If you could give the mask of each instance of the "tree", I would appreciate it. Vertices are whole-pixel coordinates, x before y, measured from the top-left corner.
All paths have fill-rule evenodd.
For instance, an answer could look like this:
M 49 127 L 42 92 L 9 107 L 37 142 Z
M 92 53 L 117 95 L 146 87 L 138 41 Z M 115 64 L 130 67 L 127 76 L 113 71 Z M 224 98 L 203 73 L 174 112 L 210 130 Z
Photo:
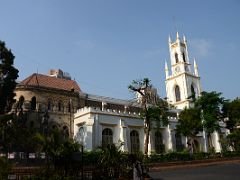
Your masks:
M 233 149 L 239 151 L 240 149 L 240 131 L 238 128 L 240 124 L 240 99 L 238 98 L 237 98 L 232 101 L 225 102 L 224 107 L 223 105 L 223 110 L 224 118 L 227 119 L 226 122 L 227 128 L 230 129 L 231 132 L 227 137 L 229 144 Z
M 144 145 L 144 154 L 147 155 L 148 153 L 149 136 L 152 128 L 151 127 L 153 122 L 157 122 L 158 125 L 160 121 L 164 125 L 168 124 L 167 113 L 168 106 L 167 102 L 159 98 L 159 97 L 156 92 L 156 91 L 153 87 L 148 78 L 145 78 L 141 80 L 135 80 L 128 86 L 129 90 L 135 93 L 138 97 L 140 101 L 139 101 L 142 107 L 142 110 L 141 115 L 144 119 L 145 140 Z
M 227 128 L 231 130 L 232 131 L 238 126 L 240 125 L 240 99 L 238 98 L 234 99 L 235 100 L 228 102 L 230 101 L 225 102 L 223 108 L 224 117 L 227 118 L 226 125 L 227 123 Z
M 119 178 L 121 170 L 122 168 L 122 171 L 125 167 L 124 166 L 124 158 L 121 148 L 123 145 L 122 141 L 121 143 L 120 141 L 119 144 L 108 144 L 104 149 L 103 147 L 98 162 L 99 170 L 101 170 L 101 175 L 103 179 Z
M 13 65 L 15 56 L 14 58 L 14 56 L 11 51 L 5 47 L 5 43 L 1 41 L 0 42 L 0 114 L 3 114 L 11 110 L 11 107 L 14 101 L 13 99 L 15 95 L 14 90 L 16 86 L 16 80 L 18 77 L 18 71 Z
M 38 129 L 32 128 L 28 128 L 27 125 L 19 120 L 19 117 L 13 114 L 8 114 L 0 116 L 0 131 L 2 136 L 0 139 L 2 139 L 3 143 L 3 151 L 11 151 L 30 152 L 34 152 L 35 146 L 35 141 L 32 140 L 32 138 L 35 134 L 37 130 Z
M 196 147 L 194 143 L 194 139 L 199 132 L 203 129 L 201 121 L 200 110 L 196 108 L 191 108 L 189 109 L 184 109 L 184 110 L 180 112 L 178 123 L 176 127 L 176 130 L 178 134 L 182 134 L 187 137 L 188 137 L 189 141 L 187 142 L 191 144 L 191 146 L 189 147 L 193 147 L 196 151 Z
M 232 133 L 227 136 L 228 141 L 229 139 L 230 145 L 235 151 L 240 151 L 240 129 L 235 129 Z
M 4 179 L 8 179 L 8 176 L 10 172 L 11 166 L 11 164 L 10 163 L 6 157 L 0 157 L 0 180 Z
M 200 97 L 196 99 L 195 106 L 197 108 L 201 111 L 202 120 L 203 126 L 207 134 L 208 139 L 209 143 L 209 146 L 212 147 L 211 133 L 220 129 L 220 125 L 219 124 L 221 120 L 222 122 L 222 112 L 221 110 L 225 101 L 223 97 L 221 97 L 221 93 L 218 93 L 214 91 L 210 92 L 207 92 L 203 91 Z
M 57 129 L 52 129 L 48 134 L 48 136 L 44 136 L 43 134 L 37 133 L 31 138 L 35 145 L 35 152 L 42 152 L 46 153 L 47 159 L 47 166 L 45 170 L 46 170 L 44 174 L 46 177 L 50 175 L 54 175 L 67 176 L 73 168 L 74 164 L 74 153 L 79 153 L 80 151 L 80 144 L 79 144 L 72 139 L 68 138 L 64 138 L 60 131 Z

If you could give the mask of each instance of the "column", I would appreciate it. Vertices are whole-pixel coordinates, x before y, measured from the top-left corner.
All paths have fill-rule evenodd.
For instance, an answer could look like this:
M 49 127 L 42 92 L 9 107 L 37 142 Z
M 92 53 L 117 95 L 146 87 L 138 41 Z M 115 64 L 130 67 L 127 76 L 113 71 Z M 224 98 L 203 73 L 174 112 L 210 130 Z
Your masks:
M 127 129 L 126 122 L 124 120 L 120 119 L 120 138 L 121 142 L 124 142 L 123 146 L 121 147 L 122 151 L 128 152 L 126 151 L 128 151 L 128 147 L 127 134 Z
M 166 151 L 172 150 L 173 149 L 172 140 L 171 131 L 169 127 L 169 126 L 168 124 L 164 131 L 163 135 L 165 147 Z
M 152 133 L 150 130 L 149 134 L 149 138 L 148 151 L 149 156 L 150 155 L 152 151 L 152 145 L 153 145 L 152 141 L 153 141 Z
M 85 147 L 83 147 L 87 150 L 93 150 L 94 148 L 93 143 L 94 145 L 93 139 L 94 141 L 94 132 L 93 134 L 94 130 L 93 132 L 94 126 L 94 119 L 89 119 L 85 126 L 86 129 L 86 133 L 84 137 L 85 139 Z
M 203 133 L 202 131 L 203 135 L 203 152 L 208 152 L 208 140 L 204 127 L 203 129 Z
M 215 149 L 215 152 L 221 152 L 221 145 L 219 141 L 219 135 L 217 131 L 214 131 L 213 134 L 211 134 L 213 142 L 213 145 Z

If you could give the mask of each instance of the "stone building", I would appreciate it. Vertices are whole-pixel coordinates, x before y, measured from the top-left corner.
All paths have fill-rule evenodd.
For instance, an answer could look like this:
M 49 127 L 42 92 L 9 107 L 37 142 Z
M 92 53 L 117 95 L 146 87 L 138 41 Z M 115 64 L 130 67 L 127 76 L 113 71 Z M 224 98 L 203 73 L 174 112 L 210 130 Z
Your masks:
M 113 98 L 99 96 L 83 93 L 80 88 L 76 81 L 72 80 L 69 74 L 65 73 L 61 70 L 50 70 L 48 75 L 39 74 L 35 73 L 25 79 L 18 84 L 15 91 L 16 95 L 15 97 L 16 103 L 13 105 L 12 112 L 16 113 L 18 116 L 30 126 L 39 127 L 43 129 L 56 128 L 63 131 L 67 135 L 71 135 L 73 138 L 73 129 L 74 113 L 79 109 L 85 107 L 90 107 L 102 109 L 114 109 L 118 111 L 122 111 L 126 110 L 139 112 L 140 108 L 136 106 L 131 106 L 131 102 L 124 105 L 118 102 L 124 102 L 124 100 L 120 100 L 116 103 Z
M 30 126 L 45 128 L 57 128 L 63 131 L 67 135 L 73 134 L 73 119 L 74 113 L 81 107 L 81 102 L 79 96 L 81 90 L 78 84 L 68 76 L 64 76 L 63 72 L 60 70 L 55 71 L 51 70 L 48 75 L 39 74 L 35 73 L 25 79 L 18 84 L 15 91 L 16 95 L 15 97 L 16 101 L 13 107 L 13 111 L 21 118 Z

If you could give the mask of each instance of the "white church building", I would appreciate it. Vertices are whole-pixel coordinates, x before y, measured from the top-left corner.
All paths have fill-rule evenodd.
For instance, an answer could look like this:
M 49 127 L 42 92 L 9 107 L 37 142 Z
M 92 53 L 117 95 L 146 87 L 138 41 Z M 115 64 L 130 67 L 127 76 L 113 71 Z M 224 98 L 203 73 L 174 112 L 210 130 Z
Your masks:
M 88 98 L 102 103 L 101 108 L 87 106 L 77 111 L 74 116 L 74 138 L 79 142 L 84 145 L 85 150 L 89 151 L 108 144 L 113 143 L 117 144 L 121 142 L 123 143 L 122 150 L 128 152 L 135 152 L 140 151 L 144 152 L 144 120 L 139 115 L 139 111 L 128 110 L 128 107 L 134 104 L 130 101 L 121 100 L 105 97 L 90 95 Z M 165 61 L 166 85 L 167 102 L 177 108 L 170 110 L 172 115 L 169 119 L 169 125 L 158 128 L 152 128 L 150 133 L 149 150 L 150 153 L 158 153 L 158 154 L 171 151 L 180 151 L 187 147 L 187 138 L 176 134 L 176 126 L 178 122 L 178 116 L 181 110 L 192 106 L 191 99 L 192 94 L 196 97 L 200 96 L 201 90 L 200 79 L 198 71 L 198 67 L 194 59 L 193 71 L 189 58 L 187 46 L 187 41 L 185 36 L 181 39 L 177 33 L 175 42 L 169 36 L 170 65 L 170 69 Z M 208 152 L 207 140 L 205 136 L 205 132 L 200 132 L 194 140 L 198 151 Z M 216 132 L 212 134 L 212 143 L 216 152 L 221 152 L 221 146 L 219 142 L 220 134 Z M 113 104 L 125 107 L 123 110 L 106 108 L 108 104 Z M 223 123 L 221 130 L 221 135 L 225 136 L 227 132 Z M 139 107 L 135 103 L 134 106 Z

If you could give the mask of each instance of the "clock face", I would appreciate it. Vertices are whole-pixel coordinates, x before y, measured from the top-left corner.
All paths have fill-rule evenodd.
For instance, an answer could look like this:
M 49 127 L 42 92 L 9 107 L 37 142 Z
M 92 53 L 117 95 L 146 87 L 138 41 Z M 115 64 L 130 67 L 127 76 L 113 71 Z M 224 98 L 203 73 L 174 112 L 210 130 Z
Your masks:
M 175 69 L 175 72 L 178 72 L 176 73 L 180 72 L 180 67 L 178 65 Z

